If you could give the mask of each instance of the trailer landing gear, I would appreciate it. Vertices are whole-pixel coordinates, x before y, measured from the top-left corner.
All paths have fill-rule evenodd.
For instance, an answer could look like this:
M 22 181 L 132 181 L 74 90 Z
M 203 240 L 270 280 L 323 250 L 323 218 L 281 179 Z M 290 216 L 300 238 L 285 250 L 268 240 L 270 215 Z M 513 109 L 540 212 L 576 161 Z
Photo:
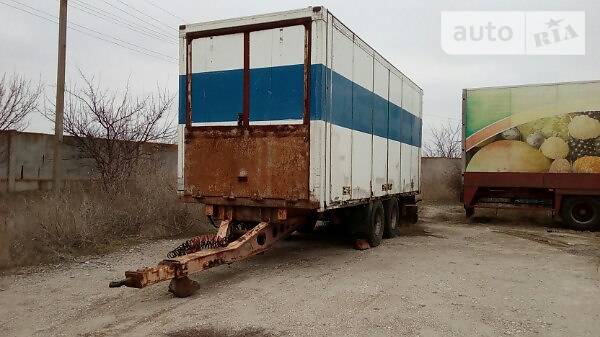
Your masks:
M 111 282 L 109 286 L 113 288 L 124 286 L 136 288 L 142 288 L 160 282 L 170 280 L 169 291 L 178 297 L 189 297 L 200 287 L 197 283 L 189 279 L 188 275 L 198 272 L 223 264 L 229 264 L 258 254 L 267 250 L 276 242 L 284 238 L 296 230 L 299 226 L 303 224 L 305 219 L 295 218 L 276 223 L 264 222 L 259 223 L 236 240 L 229 240 L 231 229 L 231 221 L 222 221 L 217 234 L 214 238 L 215 245 L 211 246 L 206 240 L 206 235 L 197 240 L 191 239 L 170 254 L 171 258 L 161 261 L 156 267 L 144 268 L 133 271 L 127 271 L 123 280 Z M 194 251 L 195 249 L 208 246 L 212 248 L 204 250 Z M 221 244 L 227 242 L 218 248 L 217 243 Z M 194 244 L 200 246 L 195 248 Z
M 200 287 L 197 282 L 190 279 L 186 276 L 179 278 L 175 278 L 171 280 L 169 286 L 168 290 L 175 296 L 179 298 L 183 298 L 188 297 L 194 294 Z

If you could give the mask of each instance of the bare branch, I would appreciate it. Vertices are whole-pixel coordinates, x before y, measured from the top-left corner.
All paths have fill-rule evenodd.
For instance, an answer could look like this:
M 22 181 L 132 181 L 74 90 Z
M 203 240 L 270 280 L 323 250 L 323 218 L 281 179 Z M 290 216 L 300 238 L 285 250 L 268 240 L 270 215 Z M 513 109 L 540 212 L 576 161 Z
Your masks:
M 19 75 L 15 74 L 9 75 L 3 74 L 0 84 L 0 130 L 4 130 L 13 129 L 21 131 L 25 129 L 28 125 L 26 118 L 32 112 L 38 110 L 39 104 L 39 99 L 42 93 L 43 87 L 41 83 L 35 84 Z
M 80 152 L 94 161 L 98 173 L 103 185 L 107 189 L 113 188 L 131 178 L 141 161 L 150 154 L 147 150 L 146 142 L 166 142 L 171 140 L 175 132 L 173 124 L 168 117 L 174 102 L 174 96 L 165 91 L 158 88 L 157 93 L 138 97 L 132 97 L 129 84 L 129 80 L 122 91 L 101 89 L 94 79 L 81 74 L 83 85 L 79 88 L 68 90 L 64 118 L 64 131 L 73 137 Z M 54 116 L 52 111 L 46 111 L 45 116 L 53 121 Z
M 425 156 L 430 157 L 459 158 L 461 157 L 462 150 L 461 143 L 461 125 L 453 124 L 449 122 L 436 129 L 431 128 L 431 139 L 425 143 L 423 148 Z

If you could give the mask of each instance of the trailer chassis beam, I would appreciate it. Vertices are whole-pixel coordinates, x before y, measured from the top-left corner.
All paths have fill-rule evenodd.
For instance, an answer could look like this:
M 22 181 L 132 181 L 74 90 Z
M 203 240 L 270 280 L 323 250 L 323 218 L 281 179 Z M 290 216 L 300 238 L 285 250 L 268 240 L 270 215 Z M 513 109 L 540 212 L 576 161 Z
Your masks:
M 294 232 L 303 222 L 301 218 L 293 218 L 282 222 L 261 222 L 236 240 L 221 248 L 204 250 L 178 257 L 161 261 L 156 267 L 143 268 L 138 270 L 125 272 L 125 279 L 109 283 L 111 288 L 124 286 L 135 288 L 141 288 L 164 281 L 172 280 L 169 289 L 178 297 L 188 297 L 198 288 L 197 284 L 189 279 L 188 275 L 224 264 L 229 264 L 261 253 L 269 249 L 273 244 Z M 217 237 L 228 234 L 230 230 L 230 221 L 221 221 Z

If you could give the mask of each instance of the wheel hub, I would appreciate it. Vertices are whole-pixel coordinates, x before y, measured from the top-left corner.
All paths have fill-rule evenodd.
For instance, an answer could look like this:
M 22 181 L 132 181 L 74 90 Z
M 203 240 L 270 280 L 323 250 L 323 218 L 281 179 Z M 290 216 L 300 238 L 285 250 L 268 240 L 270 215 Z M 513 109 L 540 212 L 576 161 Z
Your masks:
M 586 203 L 579 203 L 573 207 L 572 214 L 573 218 L 579 222 L 584 223 L 591 221 L 593 219 L 594 213 L 592 206 Z

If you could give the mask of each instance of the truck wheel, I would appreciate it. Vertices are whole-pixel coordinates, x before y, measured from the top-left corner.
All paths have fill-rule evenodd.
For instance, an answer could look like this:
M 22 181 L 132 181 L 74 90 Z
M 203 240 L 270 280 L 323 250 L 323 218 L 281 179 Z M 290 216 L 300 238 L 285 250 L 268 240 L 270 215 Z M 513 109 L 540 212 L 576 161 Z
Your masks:
M 369 207 L 368 228 L 367 239 L 371 247 L 375 247 L 379 245 L 382 241 L 384 232 L 385 222 L 385 214 L 383 206 L 381 201 L 376 201 Z
M 297 230 L 299 232 L 305 234 L 309 234 L 313 232 L 316 225 L 317 220 L 317 216 L 312 215 L 305 217 L 305 223 L 299 226 Z
M 399 226 L 400 210 L 397 198 L 393 198 L 389 199 L 385 204 L 385 219 L 384 238 L 391 238 L 396 237 L 399 233 Z
M 563 203 L 561 211 L 561 216 L 564 224 L 572 228 L 580 230 L 592 230 L 597 229 L 600 225 L 600 202 L 594 198 L 588 197 L 568 197 Z
M 474 215 L 475 211 L 474 207 L 465 207 L 465 212 L 467 220 L 468 219 L 472 217 Z

